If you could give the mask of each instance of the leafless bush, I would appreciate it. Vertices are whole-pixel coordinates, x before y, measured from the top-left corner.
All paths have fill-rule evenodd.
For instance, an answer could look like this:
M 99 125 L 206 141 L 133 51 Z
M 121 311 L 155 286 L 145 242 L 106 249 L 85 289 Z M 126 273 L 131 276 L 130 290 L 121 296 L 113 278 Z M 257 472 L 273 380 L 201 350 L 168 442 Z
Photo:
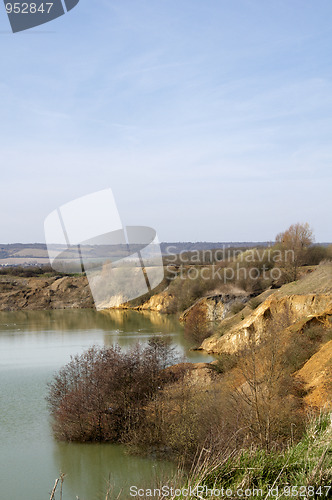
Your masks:
M 208 320 L 206 310 L 202 304 L 198 304 L 192 308 L 188 315 L 186 319 L 185 330 L 185 334 L 189 339 L 194 341 L 196 345 L 200 345 L 204 339 L 212 335 L 212 326 L 210 321 Z
M 90 441 L 125 441 L 128 433 L 139 424 L 144 415 L 143 407 L 166 381 L 160 375 L 161 371 L 175 360 L 174 348 L 168 343 L 162 339 L 154 337 L 145 348 L 138 344 L 131 351 L 123 352 L 118 346 L 112 347 L 93 347 L 82 354 L 72 358 L 71 362 L 56 374 L 53 381 L 49 386 L 49 393 L 47 399 L 53 420 L 53 428 L 55 436 L 60 440 L 85 442 Z

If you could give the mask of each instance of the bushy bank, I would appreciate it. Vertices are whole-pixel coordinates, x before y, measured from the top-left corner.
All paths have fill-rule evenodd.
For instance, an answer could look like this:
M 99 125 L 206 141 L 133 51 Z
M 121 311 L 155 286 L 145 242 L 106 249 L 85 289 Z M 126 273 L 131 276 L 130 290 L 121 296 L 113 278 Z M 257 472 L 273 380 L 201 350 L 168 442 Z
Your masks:
M 55 436 L 60 440 L 88 442 L 94 441 L 126 443 L 132 451 L 145 454 L 152 452 L 173 458 L 179 458 L 187 464 L 192 463 L 198 449 L 208 448 L 212 455 L 224 454 L 245 449 L 280 450 L 302 438 L 306 411 L 304 400 L 306 392 L 300 378 L 293 375 L 330 335 L 330 329 L 317 326 L 307 330 L 303 338 L 303 346 L 310 344 L 299 353 L 296 344 L 272 330 L 258 344 L 254 339 L 250 340 L 246 349 L 235 355 L 224 355 L 212 364 L 193 364 L 183 363 L 173 366 L 176 358 L 173 347 L 160 338 L 152 338 L 146 346 L 138 345 L 129 351 L 123 351 L 118 347 L 92 348 L 79 356 L 75 356 L 55 377 L 49 388 L 48 400 L 52 416 Z
M 234 499 L 247 498 L 276 498 L 280 499 L 293 498 L 300 498 L 327 499 L 332 497 L 332 413 L 322 413 L 317 417 L 309 416 L 306 423 L 306 430 L 301 440 L 295 444 L 290 443 L 282 452 L 271 451 L 267 452 L 261 449 L 245 449 L 223 456 L 209 456 L 209 450 L 203 450 L 199 456 L 197 462 L 188 475 L 186 481 L 173 487 L 177 494 L 167 497 L 173 500 L 208 498 L 212 499 L 230 497 Z M 167 498 L 162 496 L 156 498 Z
M 317 417 L 311 415 L 307 417 L 305 433 L 297 444 L 291 443 L 281 452 L 272 451 L 268 452 L 259 448 L 245 449 L 216 456 L 210 454 L 210 450 L 203 447 L 189 473 L 179 466 L 177 476 L 166 481 L 160 480 L 160 485 L 139 490 L 139 498 L 145 499 L 154 498 L 161 500 L 189 500 L 230 498 L 235 499 L 259 499 L 276 498 L 283 500 L 294 498 L 328 500 L 332 495 L 332 413 L 323 412 Z M 105 500 L 133 498 L 133 492 L 125 491 L 115 492 L 111 485 L 105 485 Z M 56 481 L 53 492 L 62 489 L 64 474 Z
M 163 369 L 175 361 L 176 357 L 173 347 L 165 340 L 155 337 L 145 346 L 138 344 L 133 348 L 123 352 L 119 346 L 103 347 L 93 347 L 81 354 L 73 357 L 70 362 L 55 375 L 54 379 L 49 385 L 49 393 L 47 399 L 50 411 L 53 418 L 53 430 L 57 439 L 66 441 L 87 442 L 126 442 L 135 429 L 141 426 L 145 415 L 145 407 L 165 385 L 168 381 L 164 374 Z

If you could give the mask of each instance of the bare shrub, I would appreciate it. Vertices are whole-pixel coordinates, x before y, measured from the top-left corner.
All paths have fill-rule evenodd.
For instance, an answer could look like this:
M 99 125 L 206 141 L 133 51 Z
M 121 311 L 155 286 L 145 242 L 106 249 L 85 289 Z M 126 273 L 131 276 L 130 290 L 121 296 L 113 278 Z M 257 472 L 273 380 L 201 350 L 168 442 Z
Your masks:
M 287 344 L 284 350 L 284 354 L 285 364 L 287 365 L 288 369 L 294 372 L 300 369 L 309 358 L 315 354 L 323 343 L 332 339 L 332 328 L 324 328 L 324 325 L 320 323 L 306 325 L 303 330 L 292 336 L 287 340 Z
M 185 325 L 185 334 L 189 339 L 194 341 L 196 345 L 200 345 L 205 338 L 209 337 L 212 333 L 212 326 L 210 321 L 208 320 L 206 311 L 203 304 L 196 304 L 188 314 Z
M 154 337 L 145 348 L 138 344 L 131 351 L 123 352 L 118 346 L 112 347 L 93 347 L 82 354 L 72 358 L 70 362 L 56 374 L 53 381 L 49 385 L 49 393 L 47 399 L 53 420 L 53 428 L 55 436 L 60 440 L 85 442 L 90 441 L 125 441 L 127 435 L 132 429 L 139 425 L 144 413 L 143 409 L 145 405 L 166 381 L 160 377 L 161 371 L 175 360 L 174 348 L 162 339 Z
M 282 264 L 288 272 L 290 277 L 290 282 L 298 279 L 298 267 L 305 264 L 309 248 L 314 241 L 313 232 L 308 223 L 301 224 L 301 223 L 291 225 L 284 233 L 279 233 L 276 237 L 276 245 L 282 250 L 284 255 Z
M 301 403 L 297 395 L 298 389 L 290 374 L 284 371 L 283 357 L 280 352 L 280 345 L 276 336 L 271 336 L 265 343 L 258 346 L 253 338 L 238 364 L 245 382 L 235 389 L 233 396 L 233 408 L 237 410 L 242 427 L 247 429 L 247 434 L 245 440 L 248 444 L 252 443 L 268 450 L 272 447 L 277 446 L 289 438 L 292 424 L 298 426 L 299 418 L 297 411 Z
M 313 265 L 317 265 L 328 258 L 328 247 L 326 247 L 319 245 L 314 245 L 310 247 L 307 250 L 305 257 L 305 264 L 313 266 Z

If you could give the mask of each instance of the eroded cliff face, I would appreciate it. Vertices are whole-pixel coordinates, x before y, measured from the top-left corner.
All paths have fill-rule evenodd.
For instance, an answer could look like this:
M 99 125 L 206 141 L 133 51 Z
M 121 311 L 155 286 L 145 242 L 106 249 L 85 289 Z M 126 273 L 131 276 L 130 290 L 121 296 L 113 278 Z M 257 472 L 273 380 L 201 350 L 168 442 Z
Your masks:
M 332 340 L 322 346 L 318 352 L 314 354 L 296 374 L 296 376 L 304 383 L 307 394 L 304 399 L 308 405 L 320 408 L 324 407 L 327 409 L 332 409 Z
M 272 295 L 267 299 L 254 311 L 246 318 L 239 323 L 235 325 L 224 335 L 220 337 L 216 335 L 207 339 L 203 342 L 201 348 L 210 353 L 222 353 L 220 352 L 234 353 L 239 351 L 247 345 L 249 338 L 253 338 L 259 343 L 265 333 L 273 331 L 277 334 L 287 328 L 291 325 L 303 320 L 332 314 L 332 295 L 328 294 L 316 295 L 318 294 L 310 294 L 306 295 L 293 295 L 280 297 L 276 295 Z
M 213 322 L 222 321 L 230 310 L 232 306 L 235 302 L 240 303 L 246 303 L 248 299 L 248 294 L 244 293 L 239 293 L 237 294 L 216 294 L 205 297 L 199 299 L 180 316 L 180 320 L 185 322 L 188 316 L 194 311 L 198 308 L 205 313 L 205 317 L 206 321 Z
M 51 277 L 25 278 L 5 276 L 0 278 L 0 311 L 31 310 L 63 309 L 84 308 L 94 308 L 94 303 L 86 277 Z
M 258 343 L 268 331 L 278 334 L 293 325 L 296 330 L 300 331 L 304 323 L 313 319 L 323 322 L 331 318 L 332 310 L 332 263 L 328 262 L 319 266 L 312 272 L 306 274 L 302 279 L 285 285 L 278 290 L 268 290 L 256 298 L 263 303 L 253 311 L 246 306 L 241 313 L 225 319 L 221 322 L 217 333 L 203 342 L 201 348 L 210 353 L 234 353 L 240 351 L 247 345 L 249 338 L 254 338 Z
M 162 313 L 167 313 L 168 309 L 171 304 L 174 296 L 166 291 L 164 291 L 160 293 L 152 296 L 149 300 L 140 306 L 135 308 L 135 309 L 144 310 L 156 311 Z

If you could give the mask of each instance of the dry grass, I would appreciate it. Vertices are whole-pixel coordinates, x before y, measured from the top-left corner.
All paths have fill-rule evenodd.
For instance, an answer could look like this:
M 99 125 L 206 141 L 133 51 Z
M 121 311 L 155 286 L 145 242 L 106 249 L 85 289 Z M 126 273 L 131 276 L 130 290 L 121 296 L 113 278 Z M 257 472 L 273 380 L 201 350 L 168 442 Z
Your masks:
M 179 465 L 176 475 L 166 482 L 162 481 L 155 489 L 157 493 L 163 486 L 167 486 L 169 492 L 173 490 L 173 494 L 161 494 L 151 495 L 149 491 L 145 496 L 139 496 L 144 500 L 152 497 L 162 500 L 203 500 L 207 498 L 214 500 L 222 496 L 207 495 L 200 493 L 199 486 L 213 490 L 229 489 L 233 491 L 232 499 L 245 498 L 238 493 L 238 489 L 245 490 L 261 490 L 262 494 L 259 498 L 267 499 L 271 488 L 278 489 L 278 495 L 273 497 L 282 500 L 286 500 L 293 496 L 288 493 L 293 486 L 307 492 L 309 487 L 313 488 L 314 494 L 298 496 L 296 498 L 326 499 L 331 498 L 332 470 L 332 413 L 322 413 L 318 416 L 313 414 L 308 417 L 305 434 L 299 443 L 289 445 L 285 451 L 268 453 L 260 449 L 241 450 L 237 452 L 230 452 L 221 456 L 211 456 L 210 450 L 203 448 L 196 458 L 188 473 Z M 106 484 L 105 489 L 105 500 L 125 500 L 130 497 L 126 491 L 115 493 L 111 484 Z M 54 492 L 49 500 L 56 500 L 56 490 L 63 482 L 63 474 L 56 482 Z M 181 491 L 191 489 L 194 494 L 182 494 Z M 245 495 L 249 499 L 258 499 L 257 495 Z
M 295 294 L 307 294 L 314 293 L 319 294 L 332 293 L 332 261 L 326 261 L 320 265 L 315 267 L 313 271 L 307 274 L 302 278 L 294 282 L 284 285 L 279 289 L 278 294 L 280 296 L 290 295 Z

